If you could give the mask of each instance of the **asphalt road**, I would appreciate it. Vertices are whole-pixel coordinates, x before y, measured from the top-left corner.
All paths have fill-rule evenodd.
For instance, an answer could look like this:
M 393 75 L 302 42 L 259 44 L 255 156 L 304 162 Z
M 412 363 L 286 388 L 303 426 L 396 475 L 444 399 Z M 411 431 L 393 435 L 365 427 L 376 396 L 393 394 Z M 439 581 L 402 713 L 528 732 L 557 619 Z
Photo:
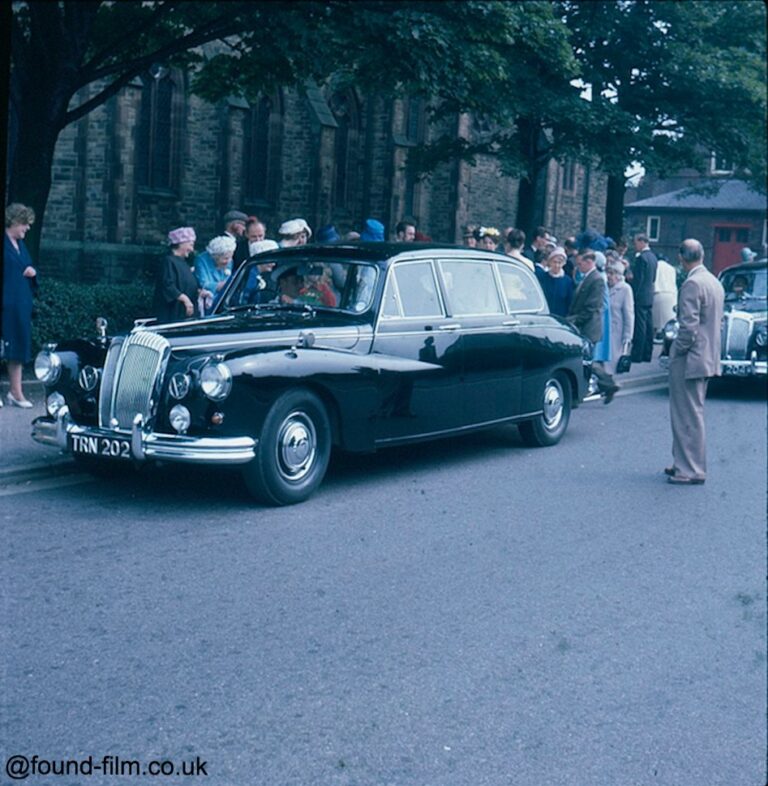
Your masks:
M 625 786 L 760 786 L 766 779 L 766 408 L 763 393 L 714 390 L 707 407 L 711 476 L 704 487 L 667 486 L 660 471 L 670 460 L 666 392 L 619 396 L 609 408 L 592 402 L 575 412 L 566 438 L 558 447 L 538 450 L 522 447 L 514 428 L 364 457 L 336 456 L 321 492 L 302 506 L 272 510 L 253 505 L 233 472 L 195 469 L 155 471 L 110 484 L 69 476 L 45 485 L 9 489 L 3 499 L 1 736 L 2 766 L 12 754 L 56 759 L 117 756 L 122 760 L 206 761 L 207 777 L 29 776 L 28 784 L 192 783 L 333 786 Z

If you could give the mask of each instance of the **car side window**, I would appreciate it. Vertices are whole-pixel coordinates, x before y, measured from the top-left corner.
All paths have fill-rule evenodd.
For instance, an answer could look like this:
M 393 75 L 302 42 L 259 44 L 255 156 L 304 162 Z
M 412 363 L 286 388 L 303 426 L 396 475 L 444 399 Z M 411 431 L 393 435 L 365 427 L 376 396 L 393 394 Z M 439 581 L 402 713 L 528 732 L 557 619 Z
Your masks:
M 492 263 L 479 261 L 457 260 L 453 261 L 441 261 L 440 265 L 451 311 L 456 316 L 504 314 L 504 310 L 499 295 Z
M 509 311 L 538 311 L 542 309 L 544 304 L 540 289 L 532 275 L 510 264 L 499 264 L 499 269 L 505 298 Z
M 394 267 L 387 283 L 382 304 L 382 316 L 389 318 L 398 317 L 410 318 L 415 317 L 433 317 L 444 316 L 431 262 L 400 263 Z

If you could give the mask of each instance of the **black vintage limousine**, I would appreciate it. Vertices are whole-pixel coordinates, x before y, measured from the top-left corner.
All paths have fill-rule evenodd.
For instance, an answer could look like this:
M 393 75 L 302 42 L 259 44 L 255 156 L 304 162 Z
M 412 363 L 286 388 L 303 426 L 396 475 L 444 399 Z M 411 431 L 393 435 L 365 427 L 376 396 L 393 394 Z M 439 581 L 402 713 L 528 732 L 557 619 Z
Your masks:
M 583 400 L 590 373 L 588 344 L 572 326 L 550 314 L 536 278 L 523 264 L 497 253 L 439 245 L 362 243 L 345 245 L 311 245 L 262 254 L 245 263 L 233 277 L 208 318 L 163 324 L 140 319 L 130 334 L 108 338 L 102 321 L 100 336 L 48 345 L 35 359 L 36 376 L 45 383 L 47 415 L 33 421 L 33 439 L 68 451 L 94 473 L 124 463 L 153 461 L 240 465 L 247 486 L 260 500 L 277 505 L 304 501 L 323 480 L 332 446 L 360 452 L 515 422 L 526 443 L 540 447 L 557 443 L 566 431 L 572 409 Z

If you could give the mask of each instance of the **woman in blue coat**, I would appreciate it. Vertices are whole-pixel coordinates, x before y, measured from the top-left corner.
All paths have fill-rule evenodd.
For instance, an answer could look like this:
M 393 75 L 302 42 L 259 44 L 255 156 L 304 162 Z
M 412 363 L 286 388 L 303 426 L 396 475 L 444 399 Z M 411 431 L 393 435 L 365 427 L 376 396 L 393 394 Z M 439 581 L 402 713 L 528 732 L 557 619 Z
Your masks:
M 6 400 L 9 405 L 24 408 L 32 408 L 32 403 L 25 398 L 22 389 L 22 366 L 31 360 L 31 324 L 33 305 L 33 289 L 37 286 L 36 271 L 23 240 L 35 219 L 34 210 L 19 203 L 13 203 L 6 208 L 5 217 L 2 330 L 3 354 L 7 361 L 10 385 Z

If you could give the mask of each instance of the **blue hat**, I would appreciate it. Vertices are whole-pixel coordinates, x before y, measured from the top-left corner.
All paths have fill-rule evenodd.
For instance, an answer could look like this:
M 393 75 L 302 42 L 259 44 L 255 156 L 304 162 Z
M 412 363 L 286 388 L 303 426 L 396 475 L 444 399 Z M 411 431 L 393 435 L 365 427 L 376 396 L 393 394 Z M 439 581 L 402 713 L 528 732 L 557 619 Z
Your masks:
M 317 230 L 315 240 L 318 243 L 330 243 L 339 241 L 341 238 L 335 227 L 331 224 L 324 226 Z
M 376 242 L 384 242 L 384 227 L 382 223 L 374 219 L 367 219 L 364 224 L 364 228 L 360 236 L 361 241 Z

